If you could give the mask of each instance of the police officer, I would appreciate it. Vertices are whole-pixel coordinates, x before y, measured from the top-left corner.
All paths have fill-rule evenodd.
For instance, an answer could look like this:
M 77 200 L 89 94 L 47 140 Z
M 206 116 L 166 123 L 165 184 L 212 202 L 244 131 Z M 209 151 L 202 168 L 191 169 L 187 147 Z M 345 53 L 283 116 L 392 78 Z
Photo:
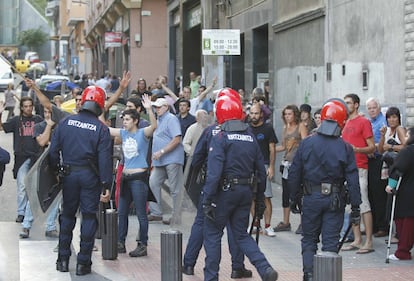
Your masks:
M 350 221 L 354 224 L 360 224 L 360 212 L 359 207 L 361 201 L 358 172 L 352 147 L 339 137 L 348 117 L 347 105 L 341 99 L 330 99 L 322 106 L 321 117 L 322 123 L 315 134 L 303 140 L 299 147 L 289 171 L 288 187 L 290 191 L 291 209 L 293 213 L 298 213 L 296 197 L 302 187 L 304 192 L 302 211 L 302 225 L 303 229 L 302 248 L 303 267 L 304 275 L 303 280 L 309 281 L 313 279 L 313 258 L 316 253 L 319 237 L 322 232 L 322 251 L 337 253 L 341 228 L 343 223 L 346 194 L 344 184 L 346 180 L 352 209 Z
M 221 239 L 224 228 L 228 222 L 240 249 L 257 269 L 262 279 L 268 281 L 277 280 L 278 274 L 271 266 L 253 239 L 246 231 L 249 223 L 249 212 L 254 193 L 252 189 L 253 183 L 253 176 L 257 171 L 258 183 L 256 197 L 256 213 L 258 217 L 263 216 L 264 208 L 264 193 L 266 178 L 262 154 L 255 138 L 248 130 L 248 125 L 242 122 L 243 116 L 241 101 L 229 96 L 220 96 L 216 102 L 216 118 L 221 127 L 221 131 L 212 137 L 209 150 L 206 182 L 203 188 L 204 234 L 204 246 L 206 254 L 204 273 L 204 280 L 218 280 L 219 262 L 221 258 Z
M 59 126 L 55 130 L 52 137 L 50 148 L 50 156 L 51 164 L 58 166 L 63 183 L 63 210 L 59 217 L 60 227 L 58 258 L 56 264 L 56 270 L 67 273 L 71 251 L 72 232 L 76 222 L 76 213 L 79 207 L 82 214 L 80 250 L 77 257 L 76 275 L 83 275 L 91 273 L 91 255 L 94 244 L 94 237 L 97 227 L 97 220 L 96 215 L 100 198 L 103 202 L 109 200 L 109 186 L 112 176 L 111 141 L 108 127 L 99 121 L 98 117 L 103 111 L 105 100 L 105 92 L 101 87 L 90 86 L 85 89 L 82 95 L 80 112 L 61 121 Z
M 183 260 L 183 266 L 182 270 L 185 275 L 194 275 L 194 269 L 199 253 L 203 244 L 203 237 L 204 215 L 202 205 L 203 192 L 201 192 L 197 207 L 197 213 L 192 227 L 190 236 L 187 245 Z M 191 163 L 193 171 L 198 171 L 198 177 L 205 177 L 206 167 L 209 147 L 211 138 L 219 132 L 220 132 L 220 127 L 217 123 L 206 128 L 203 132 L 195 148 L 192 161 Z M 244 256 L 235 240 L 230 224 L 227 224 L 227 235 L 230 253 L 232 257 L 232 267 L 231 278 L 235 279 L 252 277 L 252 271 L 245 268 L 244 263 Z M 232 89 L 224 88 L 219 92 L 218 97 L 225 95 L 233 96 L 240 100 L 238 93 Z M 193 184 L 190 188 L 194 188 Z

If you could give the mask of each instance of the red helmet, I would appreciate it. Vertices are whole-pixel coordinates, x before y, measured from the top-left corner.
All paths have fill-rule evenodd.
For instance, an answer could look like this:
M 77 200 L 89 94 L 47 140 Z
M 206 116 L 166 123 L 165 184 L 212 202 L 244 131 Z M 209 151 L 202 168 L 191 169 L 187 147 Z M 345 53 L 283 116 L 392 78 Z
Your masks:
M 227 121 L 232 120 L 242 120 L 243 118 L 243 111 L 242 106 L 240 100 L 241 99 L 237 100 L 233 97 L 222 95 L 224 96 L 221 96 L 217 99 L 215 104 L 216 108 L 216 117 L 219 124 L 222 124 Z
M 100 87 L 96 86 L 89 86 L 83 91 L 82 95 L 81 104 L 82 105 L 81 110 L 86 110 L 91 112 L 98 116 L 102 113 L 102 109 L 104 108 L 106 95 L 105 91 Z
M 342 130 L 348 118 L 348 110 L 347 106 L 343 100 L 337 98 L 333 98 L 333 99 L 328 100 L 323 106 L 321 110 L 321 121 L 328 120 L 335 121 Z
M 240 96 L 238 92 L 230 88 L 224 88 L 222 89 L 221 89 L 217 96 L 218 98 L 222 96 L 227 96 L 232 98 L 236 100 L 237 101 L 241 102 Z

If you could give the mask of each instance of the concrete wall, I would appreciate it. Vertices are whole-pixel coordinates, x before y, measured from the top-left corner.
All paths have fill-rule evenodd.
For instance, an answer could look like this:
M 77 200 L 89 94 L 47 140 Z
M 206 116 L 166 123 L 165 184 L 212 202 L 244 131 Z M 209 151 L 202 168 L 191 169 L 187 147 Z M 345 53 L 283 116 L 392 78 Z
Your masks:
M 331 97 L 343 97 L 346 93 L 353 92 L 360 96 L 362 106 L 368 97 L 376 96 L 384 106 L 397 105 L 404 112 L 405 67 L 404 50 L 404 1 L 369 0 L 343 1 L 328 0 L 326 8 L 316 1 L 305 1 L 303 5 L 296 6 L 288 1 L 277 1 L 275 7 L 280 9 L 275 15 L 292 14 L 293 18 L 282 16 L 286 20 L 275 19 L 273 46 L 274 66 L 274 89 L 276 105 L 275 109 L 279 110 L 288 103 L 298 103 L 309 102 L 314 108 L 320 107 L 325 100 Z M 362 84 L 362 71 L 368 71 L 368 85 L 364 90 Z M 331 63 L 331 81 L 327 80 L 327 63 Z
M 281 109 L 286 105 L 290 103 L 299 104 L 304 103 L 319 104 L 323 99 L 324 63 L 323 43 L 324 41 L 324 18 L 322 17 L 278 33 L 274 34 L 274 45 L 273 49 L 274 55 L 274 80 L 275 109 Z
M 370 96 L 375 96 L 385 105 L 397 105 L 404 111 L 401 105 L 405 102 L 404 87 L 405 78 L 404 37 L 404 1 L 368 0 L 351 1 L 338 6 L 337 1 L 330 0 L 326 23 L 327 33 L 325 54 L 327 62 L 332 62 L 332 82 L 326 82 L 326 95 L 342 97 L 344 93 L 353 92 L 359 95 L 363 104 Z M 362 89 L 362 69 L 368 70 L 368 89 Z M 342 65 L 346 67 L 346 74 L 342 76 Z

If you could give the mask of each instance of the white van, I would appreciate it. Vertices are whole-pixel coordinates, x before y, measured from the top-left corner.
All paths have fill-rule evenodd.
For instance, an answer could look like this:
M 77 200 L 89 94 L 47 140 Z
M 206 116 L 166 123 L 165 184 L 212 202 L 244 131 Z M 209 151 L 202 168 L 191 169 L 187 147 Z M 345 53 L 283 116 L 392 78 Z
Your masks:
M 0 61 L 0 91 L 3 92 L 7 89 L 9 83 L 14 83 L 14 75 L 9 64 L 7 63 L 5 58 L 1 56 Z

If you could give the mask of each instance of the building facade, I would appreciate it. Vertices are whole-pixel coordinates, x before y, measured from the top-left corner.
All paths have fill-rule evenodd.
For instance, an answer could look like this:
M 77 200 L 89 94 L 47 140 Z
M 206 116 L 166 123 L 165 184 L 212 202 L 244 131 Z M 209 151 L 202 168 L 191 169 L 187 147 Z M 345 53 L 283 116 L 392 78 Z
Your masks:
M 384 107 L 398 106 L 403 114 L 404 125 L 414 125 L 413 100 L 414 96 L 413 83 L 414 75 L 412 59 L 413 55 L 413 1 L 358 0 L 354 1 L 320 0 L 297 1 L 285 0 L 258 0 L 240 1 L 218 0 L 213 1 L 197 0 L 167 0 L 169 20 L 169 76 L 183 76 L 184 85 L 188 83 L 188 72 L 194 71 L 203 75 L 206 80 L 217 74 L 219 78 L 219 85 L 245 89 L 248 94 L 256 87 L 262 87 L 264 80 L 269 79 L 271 89 L 270 102 L 274 111 L 274 122 L 277 128 L 282 128 L 280 112 L 285 105 L 292 103 L 296 104 L 309 103 L 314 108 L 320 108 L 325 100 L 332 97 L 342 97 L 348 93 L 357 93 L 360 97 L 363 111 L 368 97 L 377 97 Z M 202 56 L 201 51 L 201 30 L 214 28 L 225 29 L 239 29 L 241 34 L 241 56 Z

